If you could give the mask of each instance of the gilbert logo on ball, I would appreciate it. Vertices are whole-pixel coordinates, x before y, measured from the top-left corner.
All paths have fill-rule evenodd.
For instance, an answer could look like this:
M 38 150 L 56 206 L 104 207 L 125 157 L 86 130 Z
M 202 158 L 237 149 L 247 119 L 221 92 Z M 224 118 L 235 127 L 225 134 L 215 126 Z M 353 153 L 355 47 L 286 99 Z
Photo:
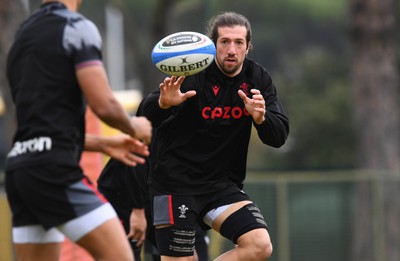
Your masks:
M 158 42 L 153 49 L 151 55 L 153 64 L 161 71 L 168 75 L 179 76 L 186 76 L 195 74 L 207 68 L 212 62 L 215 57 L 216 51 L 215 46 L 211 39 L 201 33 L 186 31 L 184 32 L 178 32 L 167 36 Z

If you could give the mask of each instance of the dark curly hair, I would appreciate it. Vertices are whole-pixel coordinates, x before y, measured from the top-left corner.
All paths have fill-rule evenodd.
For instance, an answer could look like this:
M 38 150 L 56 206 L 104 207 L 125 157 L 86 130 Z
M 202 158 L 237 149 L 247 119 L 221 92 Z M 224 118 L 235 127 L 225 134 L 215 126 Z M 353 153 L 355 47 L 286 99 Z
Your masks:
M 252 33 L 251 26 L 249 20 L 244 16 L 240 14 L 233 12 L 224 12 L 212 18 L 211 19 L 208 24 L 207 33 L 208 37 L 216 44 L 219 35 L 218 34 L 218 28 L 221 27 L 232 27 L 237 25 L 245 27 L 247 32 L 246 35 L 246 39 L 247 49 L 251 51 L 252 47 L 251 41 Z

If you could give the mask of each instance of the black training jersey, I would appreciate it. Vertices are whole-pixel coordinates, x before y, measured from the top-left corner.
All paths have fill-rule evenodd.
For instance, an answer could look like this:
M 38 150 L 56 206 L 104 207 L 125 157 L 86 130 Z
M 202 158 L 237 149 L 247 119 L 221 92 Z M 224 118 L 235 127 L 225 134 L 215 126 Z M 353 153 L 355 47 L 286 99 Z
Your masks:
M 288 119 L 277 96 L 276 89 L 267 71 L 261 66 L 250 60 L 246 59 L 241 73 L 232 78 L 225 75 L 217 68 L 215 62 L 204 71 L 186 78 L 181 86 L 182 93 L 191 90 L 196 90 L 197 94 L 180 105 L 164 110 L 158 106 L 159 90 L 152 92 L 142 102 L 144 114 L 150 119 L 157 130 L 153 140 L 151 160 L 152 164 L 149 183 L 160 192 L 171 194 L 177 193 L 188 195 L 193 195 L 217 191 L 230 185 L 232 181 L 240 186 L 245 177 L 248 146 L 253 122 L 252 118 L 246 110 L 243 102 L 238 94 L 238 90 L 242 90 L 250 97 L 250 90 L 255 88 L 260 90 L 266 102 L 266 120 L 260 125 L 254 124 L 259 137 L 265 144 L 275 147 L 283 145 L 288 135 L 289 129 Z
M 66 165 L 79 165 L 80 158 L 84 143 L 85 125 L 85 102 L 75 74 L 76 69 L 91 63 L 101 63 L 101 37 L 95 25 L 80 14 L 69 11 L 62 3 L 52 2 L 43 5 L 22 24 L 18 31 L 7 60 L 7 75 L 11 89 L 12 97 L 16 106 L 17 130 L 13 140 L 14 144 L 7 157 L 7 169 L 51 162 Z
M 129 206 L 129 213 L 131 208 L 145 208 L 147 191 L 146 179 L 148 175 L 148 171 L 149 165 L 147 160 L 145 164 L 139 164 L 135 167 L 129 166 L 120 161 L 114 159 L 110 159 L 103 169 L 97 181 L 99 191 L 104 192 L 113 192 L 119 196 L 113 201 L 119 206 Z M 115 202 L 118 198 L 122 202 Z M 118 211 L 117 206 L 113 207 Z

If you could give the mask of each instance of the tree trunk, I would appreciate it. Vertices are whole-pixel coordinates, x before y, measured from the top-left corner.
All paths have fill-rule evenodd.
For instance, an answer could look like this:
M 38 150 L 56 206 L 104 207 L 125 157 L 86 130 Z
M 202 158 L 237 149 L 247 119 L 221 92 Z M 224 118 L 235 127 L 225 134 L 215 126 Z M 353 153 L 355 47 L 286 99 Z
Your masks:
M 396 261 L 400 260 L 400 188 L 398 178 L 400 168 L 399 111 L 399 103 L 398 89 L 399 85 L 398 70 L 396 58 L 396 26 L 393 0 L 350 0 L 350 15 L 351 37 L 353 48 L 352 81 L 354 92 L 355 124 L 357 131 L 356 139 L 358 158 L 357 166 L 361 169 L 372 170 L 378 182 L 378 190 L 372 190 L 374 184 L 359 183 L 356 188 L 354 213 L 354 242 L 351 260 L 358 261 Z M 373 218 L 378 215 L 372 205 L 374 200 L 378 202 L 375 206 L 383 210 L 381 221 Z
M 3 138 L 8 149 L 10 147 L 13 134 L 15 130 L 14 109 L 5 73 L 6 69 L 6 60 L 7 54 L 12 42 L 18 27 L 26 15 L 21 1 L 13 0 L 1 0 L 0 3 L 0 73 L 0 88 L 1 92 L 5 105 L 5 113 L 4 117 L 5 131 Z
M 150 36 L 151 46 L 149 49 L 149 54 L 154 46 L 159 40 L 167 35 L 168 28 L 169 22 L 169 18 L 171 15 L 171 11 L 176 4 L 177 0 L 157 0 L 155 6 L 153 16 L 154 17 L 153 24 L 151 27 L 151 31 L 149 32 Z M 162 81 L 165 76 L 160 73 L 155 75 L 154 70 L 154 64 L 148 63 L 146 68 L 146 72 L 144 72 L 146 76 L 146 82 L 144 90 L 145 95 L 151 91 L 158 88 L 159 83 Z M 159 78 L 154 76 L 157 75 Z

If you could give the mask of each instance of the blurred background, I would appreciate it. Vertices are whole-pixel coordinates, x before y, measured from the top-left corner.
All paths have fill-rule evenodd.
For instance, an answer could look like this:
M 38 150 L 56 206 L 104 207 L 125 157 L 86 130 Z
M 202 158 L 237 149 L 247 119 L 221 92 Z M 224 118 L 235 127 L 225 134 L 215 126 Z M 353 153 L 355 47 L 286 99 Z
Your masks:
M 208 19 L 222 11 L 236 11 L 246 16 L 252 24 L 254 48 L 248 56 L 263 65 L 270 73 L 290 119 L 290 136 L 283 148 L 275 149 L 264 146 L 254 134 L 249 148 L 248 175 L 245 189 L 259 206 L 267 221 L 274 246 L 272 261 L 400 261 L 400 154 L 399 75 L 400 41 L 399 34 L 400 2 L 393 0 L 283 0 L 278 1 L 246 0 L 84 0 L 80 11 L 97 25 L 103 38 L 103 55 L 113 89 L 123 97 L 131 97 L 129 110 L 133 112 L 141 97 L 157 87 L 165 76 L 151 64 L 150 52 L 157 41 L 169 34 L 185 30 L 205 33 Z M 21 21 L 39 6 L 40 0 L 0 0 L 0 169 L 4 169 L 4 158 L 8 151 L 15 127 L 13 107 L 5 77 L 5 59 L 14 35 Z M 9 212 L 3 188 L 4 174 L 0 173 L 0 260 L 14 260 L 10 236 Z M 233 246 L 224 239 L 210 232 L 209 254 L 211 259 Z M 68 260 L 81 260 L 76 256 Z

